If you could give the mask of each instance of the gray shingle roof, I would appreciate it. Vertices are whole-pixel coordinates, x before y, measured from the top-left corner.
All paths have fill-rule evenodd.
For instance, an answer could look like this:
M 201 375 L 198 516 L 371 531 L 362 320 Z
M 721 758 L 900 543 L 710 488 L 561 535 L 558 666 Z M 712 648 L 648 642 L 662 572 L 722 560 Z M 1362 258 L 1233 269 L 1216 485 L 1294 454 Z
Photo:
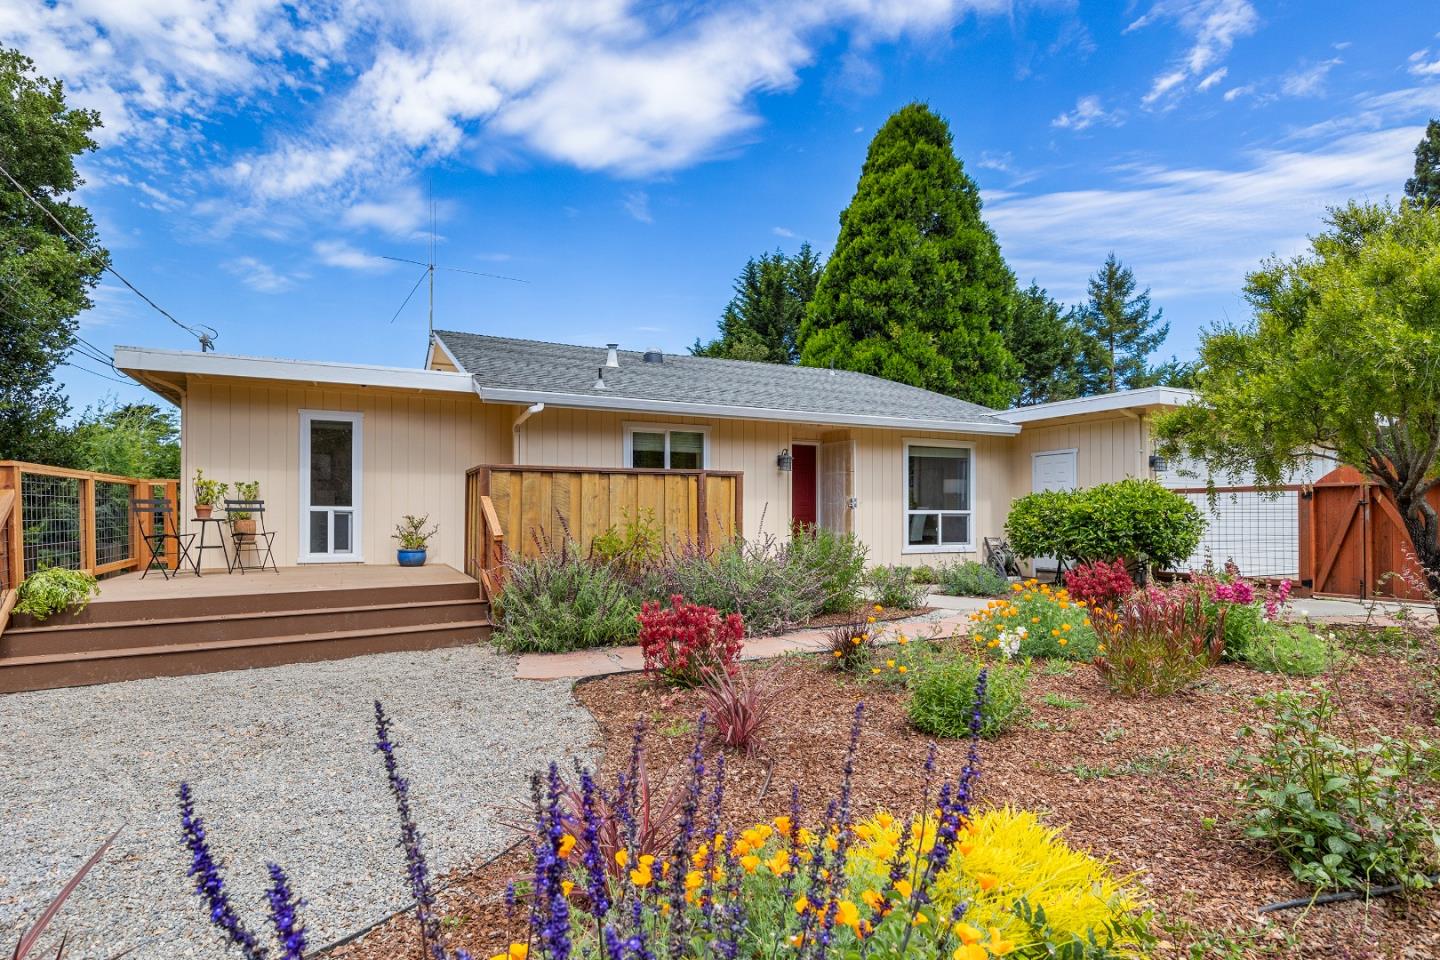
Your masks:
M 860 422 L 866 418 L 930 424 L 936 429 L 962 430 L 967 427 L 996 432 L 1015 432 L 989 408 L 925 390 L 856 372 L 665 354 L 663 363 L 645 363 L 641 352 L 620 350 L 618 368 L 605 369 L 606 390 L 596 390 L 597 371 L 606 361 L 606 349 L 437 330 L 434 335 L 464 371 L 474 377 L 483 398 L 489 390 L 560 394 L 587 398 L 586 405 L 603 406 L 609 401 L 624 410 L 626 400 L 735 408 L 734 417 L 764 411 L 812 417 L 817 422 Z

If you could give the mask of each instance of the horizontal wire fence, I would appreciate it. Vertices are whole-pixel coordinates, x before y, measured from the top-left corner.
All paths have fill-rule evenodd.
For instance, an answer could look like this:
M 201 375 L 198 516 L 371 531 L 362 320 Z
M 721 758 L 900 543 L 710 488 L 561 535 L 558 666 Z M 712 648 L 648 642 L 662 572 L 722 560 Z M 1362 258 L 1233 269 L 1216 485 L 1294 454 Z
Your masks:
M 1197 507 L 1206 521 L 1206 529 L 1199 546 L 1187 561 L 1176 566 L 1177 572 L 1199 572 L 1208 568 L 1219 569 L 1232 561 L 1245 576 L 1298 578 L 1300 571 L 1300 495 L 1298 489 L 1285 489 L 1277 493 L 1261 492 L 1252 488 L 1237 490 L 1217 488 L 1212 499 L 1207 491 L 1190 489 L 1178 491 Z
M 20 514 L 23 519 L 24 572 L 27 577 L 41 567 L 82 568 L 83 562 L 80 480 L 73 477 L 24 472 L 21 481 Z

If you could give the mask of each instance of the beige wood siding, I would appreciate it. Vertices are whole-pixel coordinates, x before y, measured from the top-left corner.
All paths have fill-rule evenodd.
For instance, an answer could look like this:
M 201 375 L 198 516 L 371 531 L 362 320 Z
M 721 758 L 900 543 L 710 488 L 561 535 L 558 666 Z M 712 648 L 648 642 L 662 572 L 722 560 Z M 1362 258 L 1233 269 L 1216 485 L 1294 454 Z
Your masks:
M 744 535 L 752 539 L 764 533 L 786 536 L 791 514 L 790 475 L 776 468 L 776 455 L 796 442 L 846 435 L 855 441 L 856 455 L 854 479 L 857 506 L 853 530 L 868 546 L 871 563 L 936 563 L 959 554 L 903 554 L 903 442 L 907 438 L 961 440 L 974 443 L 976 476 L 975 541 L 978 548 L 981 536 L 999 536 L 1012 494 L 1010 459 L 1015 438 L 861 428 L 838 430 L 832 426 L 684 417 L 655 417 L 599 411 L 548 408 L 530 419 L 519 431 L 516 462 L 552 466 L 623 466 L 625 424 L 655 423 L 701 425 L 710 427 L 709 467 L 719 470 L 738 470 L 744 473 Z
M 508 461 L 514 408 L 484 404 L 466 395 L 405 392 L 374 389 L 314 388 L 232 380 L 192 381 L 182 404 L 184 516 L 189 516 L 190 480 L 196 468 L 223 482 L 258 479 L 267 508 L 266 525 L 277 532 L 275 555 L 281 566 L 296 564 L 300 549 L 299 414 L 301 410 L 356 411 L 363 413 L 363 464 L 360 545 L 365 563 L 394 563 L 393 527 L 405 513 L 428 514 L 440 529 L 431 544 L 430 558 L 463 570 L 465 472 L 473 465 Z M 217 553 L 206 562 L 217 566 Z
M 1149 477 L 1148 456 L 1150 452 L 1148 424 L 1141 417 L 1109 415 L 1025 425 L 1020 435 L 1014 440 L 1012 464 L 1014 497 L 1032 492 L 1032 455 L 1049 451 L 1076 449 L 1076 481 L 1081 488 L 1132 477 Z

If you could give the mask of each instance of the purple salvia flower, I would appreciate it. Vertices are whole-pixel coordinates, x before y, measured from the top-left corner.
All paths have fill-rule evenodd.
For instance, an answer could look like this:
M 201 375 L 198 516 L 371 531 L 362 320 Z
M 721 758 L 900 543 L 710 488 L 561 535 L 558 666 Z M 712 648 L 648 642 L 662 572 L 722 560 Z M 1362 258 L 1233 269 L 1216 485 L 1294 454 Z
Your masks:
M 703 842 L 708 850 L 722 830 L 723 787 L 724 783 L 724 753 L 718 753 L 713 771 L 714 787 L 710 797 L 710 814 Z M 700 890 L 701 926 L 712 937 L 717 936 L 714 893 L 714 862 L 719 853 L 712 850 L 701 867 L 704 871 L 704 882 Z M 679 869 L 682 865 L 677 863 L 673 869 Z M 723 952 L 717 940 L 717 950 Z
M 543 838 L 537 851 L 535 900 L 543 914 L 543 921 L 539 931 L 540 939 L 546 955 L 554 960 L 566 960 L 571 952 L 569 905 L 562 886 L 565 870 L 565 862 L 558 854 L 564 832 L 560 803 L 562 786 L 557 764 L 553 762 L 549 766 L 548 787 L 540 822 L 543 832 Z
M 187 782 L 179 786 L 179 797 L 182 829 L 186 845 L 193 859 L 188 874 L 195 879 L 195 891 L 209 909 L 209 921 L 224 934 L 229 941 L 239 947 L 247 960 L 263 960 L 268 953 L 244 924 L 230 903 L 219 865 L 215 862 L 208 844 L 203 819 L 195 813 L 193 795 Z
M 582 825 L 582 837 L 585 848 L 583 863 L 587 873 L 587 892 L 590 903 L 589 908 L 598 925 L 610 908 L 606 869 L 600 849 L 600 820 L 596 803 L 597 787 L 588 769 L 580 771 Z
M 421 833 L 414 819 L 409 800 L 409 785 L 407 779 L 400 775 L 391 737 L 390 723 L 378 698 L 374 704 L 376 723 L 376 748 L 382 755 L 390 790 L 395 800 L 401 827 L 400 845 L 405 853 L 411 894 L 415 901 L 417 922 L 420 928 L 424 952 L 434 960 L 448 960 L 440 935 L 440 923 L 435 911 L 435 900 L 429 877 L 428 866 L 423 853 Z
M 303 904 L 292 892 L 287 875 L 278 864 L 270 863 L 267 867 L 271 880 L 267 893 L 271 920 L 276 932 L 277 939 L 282 949 L 282 960 L 302 960 L 306 946 L 305 926 L 299 921 L 299 910 Z
M 670 855 L 670 872 L 667 897 L 670 908 L 668 939 L 668 952 L 671 960 L 680 960 L 689 944 L 689 931 L 691 915 L 685 908 L 684 865 L 693 841 L 696 821 L 704 791 L 705 766 L 704 761 L 705 729 L 708 716 L 702 712 L 697 721 L 696 735 L 690 758 L 690 773 L 681 805 L 677 834 Z

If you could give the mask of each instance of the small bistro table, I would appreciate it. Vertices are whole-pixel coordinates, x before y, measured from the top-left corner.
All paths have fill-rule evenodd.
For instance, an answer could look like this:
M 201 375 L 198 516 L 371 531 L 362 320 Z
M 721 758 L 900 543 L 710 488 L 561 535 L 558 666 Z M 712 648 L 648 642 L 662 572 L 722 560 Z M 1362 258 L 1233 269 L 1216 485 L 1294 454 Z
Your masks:
M 228 573 L 230 566 L 230 557 L 225 542 L 224 530 L 223 526 L 227 521 L 224 517 L 193 517 L 191 522 L 201 524 L 195 547 L 196 553 L 193 561 L 197 577 L 203 575 L 201 571 L 203 564 L 203 551 L 208 550 L 220 549 L 225 559 L 225 567 Z M 207 530 L 211 524 L 215 525 L 217 543 L 207 544 L 206 539 Z

